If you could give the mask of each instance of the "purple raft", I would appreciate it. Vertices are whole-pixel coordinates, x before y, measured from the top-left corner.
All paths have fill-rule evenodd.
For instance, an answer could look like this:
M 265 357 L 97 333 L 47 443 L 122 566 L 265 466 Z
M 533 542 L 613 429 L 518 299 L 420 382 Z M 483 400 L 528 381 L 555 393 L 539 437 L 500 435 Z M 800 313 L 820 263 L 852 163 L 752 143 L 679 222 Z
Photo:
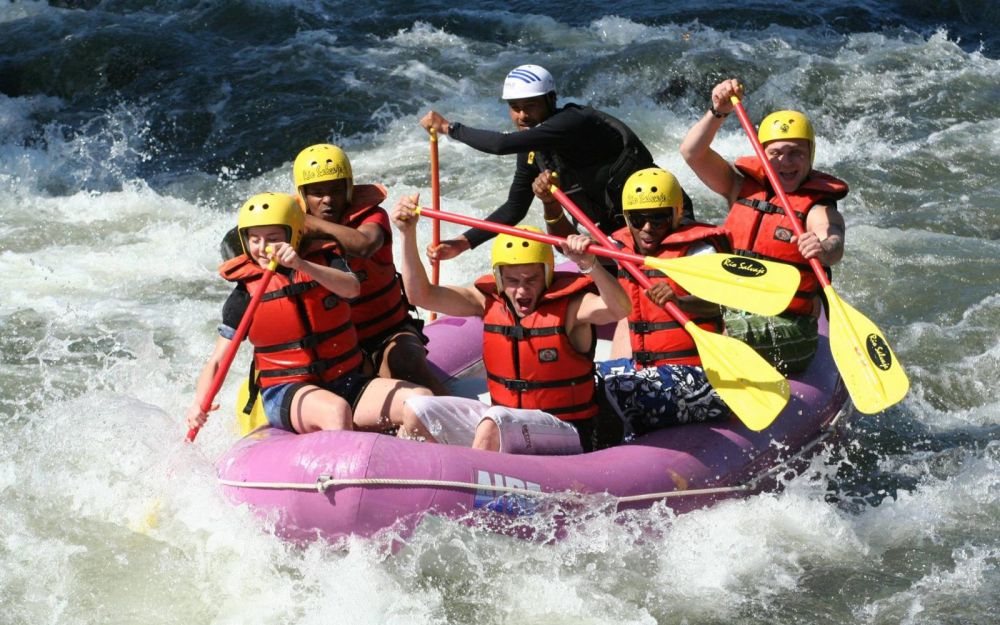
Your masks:
M 829 350 L 827 322 L 820 318 L 820 349 L 806 372 L 790 379 L 792 396 L 782 414 L 764 432 L 752 432 L 735 419 L 725 423 L 679 425 L 641 437 L 631 444 L 574 456 L 530 456 L 501 454 L 451 446 L 421 443 L 373 433 L 333 431 L 301 435 L 265 428 L 240 439 L 218 462 L 219 479 L 227 496 L 235 503 L 247 504 L 259 515 L 273 520 L 277 534 L 295 542 L 320 538 L 337 541 L 351 535 L 368 537 L 390 527 L 405 536 L 427 514 L 469 520 L 512 535 L 527 536 L 533 532 L 523 520 L 543 509 L 545 502 L 557 500 L 561 516 L 587 505 L 589 495 L 597 506 L 611 501 L 618 510 L 648 507 L 660 500 L 680 514 L 725 498 L 749 495 L 773 487 L 779 477 L 795 468 L 833 432 L 835 424 L 849 408 L 848 397 Z M 481 381 L 482 324 L 480 319 L 444 317 L 426 327 L 431 361 L 443 379 Z

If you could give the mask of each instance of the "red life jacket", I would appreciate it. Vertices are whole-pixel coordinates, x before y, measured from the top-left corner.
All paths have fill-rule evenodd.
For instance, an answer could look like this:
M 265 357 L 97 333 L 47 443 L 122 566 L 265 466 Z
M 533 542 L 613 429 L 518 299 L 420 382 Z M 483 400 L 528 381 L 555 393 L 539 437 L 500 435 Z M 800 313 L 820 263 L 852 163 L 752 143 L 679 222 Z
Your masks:
M 351 316 L 360 341 L 377 336 L 409 318 L 409 306 L 404 294 L 402 282 L 394 264 L 391 231 L 383 230 L 383 246 L 368 258 L 346 255 L 347 262 L 361 284 L 361 291 L 358 297 L 350 300 Z M 350 213 L 340 221 L 341 225 L 356 228 L 374 213 L 385 211 L 379 204 L 387 198 L 386 189 L 381 185 L 356 185 L 353 192 Z
M 794 233 L 790 221 L 778 203 L 771 203 L 777 196 L 772 191 L 763 166 L 756 157 L 740 157 L 734 164 L 744 175 L 744 182 L 724 224 L 732 234 L 734 253 L 755 258 L 785 262 L 797 267 L 801 275 L 800 287 L 786 311 L 802 315 L 812 315 L 815 298 L 822 289 L 807 260 L 799 253 L 797 244 L 789 242 Z M 798 189 L 786 194 L 796 215 L 804 228 L 808 212 L 818 203 L 830 203 L 845 197 L 849 191 L 846 183 L 830 175 L 813 170 Z
M 556 272 L 552 284 L 541 298 L 535 311 L 519 319 L 502 293 L 498 293 L 494 276 L 483 276 L 475 282 L 475 287 L 486 295 L 486 308 L 484 318 L 483 360 L 487 373 L 488 387 L 493 403 L 507 407 L 543 410 L 565 421 L 585 419 L 596 415 L 594 354 L 596 346 L 596 333 L 591 329 L 593 338 L 588 353 L 578 353 L 565 330 L 567 309 L 574 295 L 595 288 L 591 278 L 572 273 Z
M 645 290 L 627 270 L 619 267 L 618 280 L 631 299 L 632 311 L 628 317 L 629 333 L 634 361 L 638 369 L 664 364 L 701 365 L 701 360 L 692 337 L 663 307 L 657 305 L 645 295 Z M 680 227 L 661 242 L 661 249 L 656 257 L 665 259 L 683 257 L 696 243 L 705 243 L 723 251 L 728 251 L 730 247 L 727 231 L 722 228 L 698 223 Z M 658 270 L 643 265 L 639 269 L 654 283 L 665 281 L 678 296 L 688 295 L 687 291 L 670 278 Z M 693 322 L 706 331 L 721 333 L 724 327 L 721 315 L 691 318 Z M 627 226 L 613 233 L 613 239 L 621 244 L 627 252 L 637 253 L 631 232 Z
M 256 311 L 248 332 L 248 337 L 254 347 L 254 368 L 259 374 L 259 385 L 264 388 L 290 382 L 311 382 L 331 381 L 358 368 L 362 359 L 348 304 L 302 272 L 295 272 L 290 276 L 276 272 L 272 277 Z M 220 268 L 220 273 L 226 280 L 242 282 L 252 297 L 258 290 L 264 269 L 243 255 L 225 262 Z M 329 260 L 329 250 L 313 249 L 306 258 L 313 262 L 326 264 Z

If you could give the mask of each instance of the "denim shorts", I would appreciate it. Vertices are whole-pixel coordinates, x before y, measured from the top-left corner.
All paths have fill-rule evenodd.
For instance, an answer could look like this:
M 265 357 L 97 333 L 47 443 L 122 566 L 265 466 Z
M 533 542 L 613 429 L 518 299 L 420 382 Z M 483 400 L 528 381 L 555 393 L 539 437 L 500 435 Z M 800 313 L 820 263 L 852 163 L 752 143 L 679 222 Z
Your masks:
M 268 422 L 272 427 L 295 432 L 291 422 L 291 409 L 294 398 L 298 390 L 307 387 L 318 387 L 333 393 L 344 399 L 350 406 L 353 413 L 361 396 L 372 378 L 355 372 L 342 375 L 336 379 L 329 382 L 318 383 L 290 382 L 261 389 L 261 397 Z

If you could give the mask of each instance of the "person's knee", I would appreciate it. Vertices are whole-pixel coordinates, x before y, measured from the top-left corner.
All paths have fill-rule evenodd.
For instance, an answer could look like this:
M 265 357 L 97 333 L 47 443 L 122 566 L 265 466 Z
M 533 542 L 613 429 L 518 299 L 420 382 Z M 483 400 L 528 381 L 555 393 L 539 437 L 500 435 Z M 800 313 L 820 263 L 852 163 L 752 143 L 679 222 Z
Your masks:
M 401 433 L 407 437 L 420 437 L 425 428 L 422 422 L 414 411 L 407 406 L 405 406 L 401 415 L 400 426 Z
M 349 430 L 353 429 L 353 414 L 350 406 L 342 398 L 337 397 L 336 401 L 331 402 L 326 408 L 317 420 L 318 429 L 325 430 Z
M 323 430 L 353 430 L 353 414 L 350 406 L 342 398 L 336 397 L 330 401 L 325 400 L 319 405 L 315 405 L 302 412 L 300 422 L 296 428 L 299 433 L 308 433 Z
M 418 438 L 432 442 L 436 442 L 419 415 L 422 406 L 420 398 L 433 396 L 428 389 L 421 387 L 412 387 L 407 389 L 398 414 L 399 435 L 408 438 Z
M 484 418 L 477 426 L 472 446 L 473 448 L 494 451 L 500 451 L 501 433 L 498 425 L 492 418 Z
M 421 343 L 410 335 L 400 334 L 388 342 L 382 352 L 382 370 L 389 369 L 393 371 L 406 372 L 417 370 L 422 362 L 426 362 L 426 351 Z
M 414 386 L 409 389 L 409 393 L 407 394 L 407 398 L 418 397 L 430 397 L 434 395 L 431 390 L 423 386 Z
M 349 405 L 344 402 L 330 411 L 329 421 L 327 429 L 336 430 L 349 430 L 353 429 L 353 415 Z
M 413 335 L 404 334 L 395 342 L 389 344 L 384 352 L 379 373 L 380 377 L 386 377 L 405 380 L 415 384 L 428 387 L 431 393 L 437 395 L 447 395 L 446 390 L 442 383 L 437 380 L 428 363 L 426 350 L 422 342 Z
M 423 398 L 433 397 L 433 393 L 425 387 L 409 384 L 398 384 L 395 392 L 396 396 L 393 400 L 393 404 L 401 407 L 402 414 L 412 414 L 424 405 Z

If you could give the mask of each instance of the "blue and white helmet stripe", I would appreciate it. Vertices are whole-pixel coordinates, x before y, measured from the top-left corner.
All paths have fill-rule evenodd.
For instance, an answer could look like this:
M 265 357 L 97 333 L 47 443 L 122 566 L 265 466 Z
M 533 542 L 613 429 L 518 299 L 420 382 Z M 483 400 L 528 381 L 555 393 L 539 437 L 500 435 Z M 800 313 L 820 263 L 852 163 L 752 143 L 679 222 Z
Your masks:
M 519 66 L 510 71 L 506 77 L 503 89 L 502 99 L 506 100 L 526 98 L 539 96 L 555 91 L 555 84 L 552 75 L 542 67 L 537 65 L 528 64 Z
M 507 75 L 507 79 L 510 80 L 518 79 L 526 83 L 529 83 L 541 81 L 541 78 L 538 73 L 529 70 L 525 68 L 516 68 Z

